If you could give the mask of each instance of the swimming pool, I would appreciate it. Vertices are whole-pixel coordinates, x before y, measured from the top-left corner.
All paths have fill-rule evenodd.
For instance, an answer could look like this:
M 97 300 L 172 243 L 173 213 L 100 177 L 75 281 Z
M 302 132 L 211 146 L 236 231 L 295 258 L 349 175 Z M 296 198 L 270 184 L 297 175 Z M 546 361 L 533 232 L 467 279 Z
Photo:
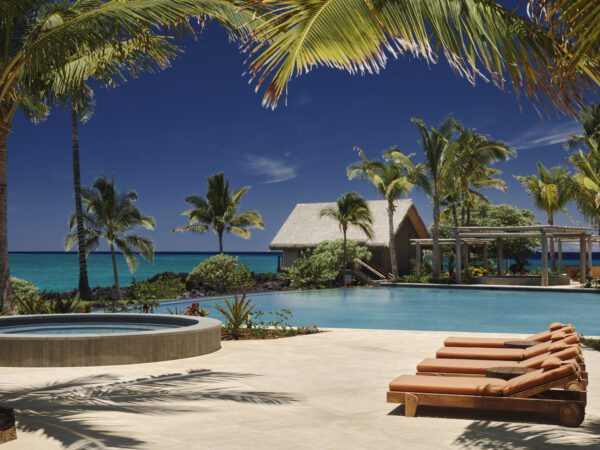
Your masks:
M 257 304 L 255 309 L 265 312 L 288 308 L 293 314 L 290 324 L 296 326 L 314 324 L 318 327 L 455 331 L 526 333 L 546 329 L 550 323 L 557 321 L 574 324 L 578 332 L 587 335 L 600 335 L 600 294 L 593 292 L 538 291 L 469 289 L 387 287 L 338 289 L 251 294 Z M 168 308 L 176 307 L 180 310 L 193 302 L 200 302 L 200 307 L 210 311 L 209 317 L 223 320 L 222 316 L 214 307 L 215 301 L 224 304 L 221 297 L 212 298 L 163 301 L 156 312 L 167 313 Z

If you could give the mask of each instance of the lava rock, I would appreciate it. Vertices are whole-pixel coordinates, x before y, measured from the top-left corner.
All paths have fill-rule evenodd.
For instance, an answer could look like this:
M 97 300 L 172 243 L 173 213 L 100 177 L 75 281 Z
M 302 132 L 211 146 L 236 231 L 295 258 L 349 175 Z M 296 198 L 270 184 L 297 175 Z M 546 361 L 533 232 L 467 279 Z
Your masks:
M 305 329 L 309 334 L 312 334 L 319 333 L 319 329 L 313 324 L 306 326 Z

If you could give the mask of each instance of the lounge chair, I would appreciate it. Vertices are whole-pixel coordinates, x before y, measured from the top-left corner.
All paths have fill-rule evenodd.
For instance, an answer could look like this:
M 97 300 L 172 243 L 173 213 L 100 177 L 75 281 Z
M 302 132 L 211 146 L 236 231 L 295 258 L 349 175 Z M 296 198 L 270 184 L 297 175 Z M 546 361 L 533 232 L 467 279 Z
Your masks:
M 575 333 L 568 335 L 561 334 L 562 338 L 555 341 L 544 342 L 525 349 L 515 348 L 463 347 L 441 347 L 436 353 L 436 358 L 443 358 L 466 359 L 519 361 L 543 354 L 548 352 L 553 353 L 564 349 L 569 345 L 575 344 L 579 342 L 579 335 Z
M 545 360 L 540 369 L 514 378 L 508 381 L 495 378 L 473 377 L 436 377 L 417 375 L 403 375 L 390 382 L 387 397 L 388 403 L 405 403 L 405 416 L 415 417 L 418 405 L 471 408 L 495 410 L 557 413 L 565 426 L 578 427 L 584 419 L 587 397 L 585 391 L 552 390 L 552 388 L 563 388 L 568 382 L 580 380 L 578 367 L 575 362 L 564 363 L 559 358 L 550 357 Z
M 553 353 L 545 353 L 520 361 L 492 360 L 461 359 L 443 358 L 426 358 L 417 365 L 417 375 L 461 376 L 473 376 L 478 377 L 485 376 L 488 369 L 499 367 L 510 367 L 530 369 L 539 369 L 545 359 L 552 356 L 558 358 L 563 361 L 571 360 L 575 360 L 579 366 L 581 377 L 586 388 L 588 378 L 583 358 L 581 354 L 581 349 L 579 345 L 571 345 L 560 351 Z
M 512 338 L 496 338 L 474 337 L 457 337 L 451 336 L 444 341 L 444 345 L 450 347 L 480 347 L 503 348 L 506 342 L 513 341 L 516 339 Z M 531 341 L 544 342 L 548 341 L 552 339 L 553 332 L 562 332 L 566 334 L 570 334 L 574 333 L 573 325 L 556 322 L 556 323 L 551 324 L 549 330 L 541 332 L 537 334 L 526 337 L 525 340 Z

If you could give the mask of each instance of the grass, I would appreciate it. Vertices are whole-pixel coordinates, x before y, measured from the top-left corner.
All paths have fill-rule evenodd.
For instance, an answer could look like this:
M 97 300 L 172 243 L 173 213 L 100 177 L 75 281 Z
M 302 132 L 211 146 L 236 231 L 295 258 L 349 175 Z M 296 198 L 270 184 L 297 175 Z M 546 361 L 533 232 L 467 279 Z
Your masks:
M 581 337 L 580 342 L 585 345 L 596 350 L 600 351 L 600 339 L 596 339 Z

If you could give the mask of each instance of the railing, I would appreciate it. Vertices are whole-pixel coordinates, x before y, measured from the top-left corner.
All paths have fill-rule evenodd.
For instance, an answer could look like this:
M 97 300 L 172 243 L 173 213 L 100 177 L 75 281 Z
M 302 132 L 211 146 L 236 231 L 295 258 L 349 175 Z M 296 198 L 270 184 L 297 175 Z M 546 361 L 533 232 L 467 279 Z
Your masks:
M 384 280 L 388 278 L 392 278 L 392 275 L 388 273 L 387 276 L 382 273 L 384 271 L 380 271 L 363 261 L 356 257 L 355 261 L 358 265 L 367 270 L 378 277 L 380 279 Z

